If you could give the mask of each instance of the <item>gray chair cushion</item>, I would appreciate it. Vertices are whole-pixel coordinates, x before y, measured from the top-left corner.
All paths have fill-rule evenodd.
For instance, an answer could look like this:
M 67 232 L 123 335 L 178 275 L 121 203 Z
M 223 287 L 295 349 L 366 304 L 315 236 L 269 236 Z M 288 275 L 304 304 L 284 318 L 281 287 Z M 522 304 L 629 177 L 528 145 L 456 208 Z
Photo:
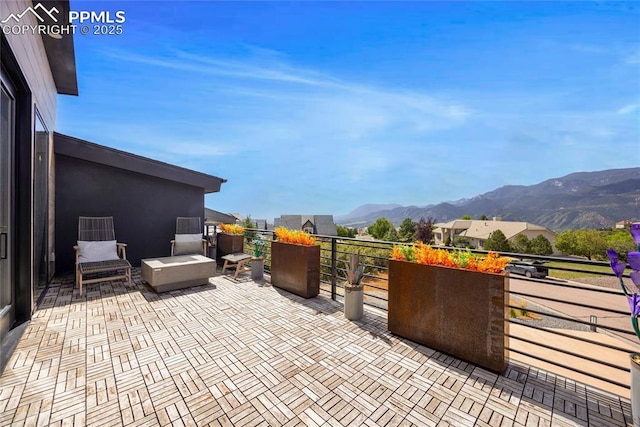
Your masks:
M 203 242 L 201 234 L 175 234 L 175 240 L 173 254 L 174 255 L 203 254 Z

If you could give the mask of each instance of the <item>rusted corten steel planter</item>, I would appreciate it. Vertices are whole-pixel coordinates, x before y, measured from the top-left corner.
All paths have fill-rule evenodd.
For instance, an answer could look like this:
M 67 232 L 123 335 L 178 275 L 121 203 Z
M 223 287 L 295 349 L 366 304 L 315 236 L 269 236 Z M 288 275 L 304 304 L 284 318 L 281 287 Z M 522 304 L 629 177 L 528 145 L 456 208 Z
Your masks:
M 305 298 L 311 298 L 319 295 L 320 273 L 320 245 L 307 246 L 273 241 L 271 244 L 271 284 L 276 287 L 283 289 Z
M 389 260 L 388 305 L 388 328 L 390 332 L 467 361 L 495 372 L 504 372 L 506 368 L 505 344 L 507 333 L 505 294 L 508 290 L 509 280 L 507 276 L 403 261 Z
M 239 252 L 243 252 L 244 236 L 224 233 L 218 233 L 217 236 L 216 257 L 216 261 L 218 265 L 223 265 L 224 261 L 221 256 L 223 256 Z

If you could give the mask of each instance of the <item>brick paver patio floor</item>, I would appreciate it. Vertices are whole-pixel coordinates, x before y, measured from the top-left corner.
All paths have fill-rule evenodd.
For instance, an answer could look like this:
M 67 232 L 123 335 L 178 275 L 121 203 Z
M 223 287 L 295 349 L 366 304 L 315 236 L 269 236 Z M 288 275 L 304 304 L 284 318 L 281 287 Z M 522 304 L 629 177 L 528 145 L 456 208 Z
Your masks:
M 349 322 L 343 317 L 341 304 L 323 296 L 306 300 L 269 286 L 261 286 L 242 277 L 237 282 L 226 276 L 216 276 L 209 285 L 158 295 L 141 282 L 137 268 L 131 287 L 118 282 L 89 285 L 83 298 L 73 287 L 71 278 L 56 279 L 21 339 L 0 380 L 0 425 L 180 425 L 287 426 L 300 425 L 409 426 L 452 425 L 456 426 L 623 425 L 630 420 L 629 402 L 562 378 L 522 366 L 511 366 L 504 375 L 497 375 L 441 353 L 394 336 L 386 330 L 386 313 L 367 309 L 363 322 Z

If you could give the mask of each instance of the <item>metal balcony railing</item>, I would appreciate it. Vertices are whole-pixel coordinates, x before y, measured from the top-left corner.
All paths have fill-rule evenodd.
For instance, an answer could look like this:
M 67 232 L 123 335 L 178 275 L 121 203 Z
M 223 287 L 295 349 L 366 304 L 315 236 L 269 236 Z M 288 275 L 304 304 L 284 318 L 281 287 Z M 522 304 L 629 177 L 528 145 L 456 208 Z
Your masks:
M 588 285 L 577 281 L 553 279 L 554 272 L 593 273 L 594 267 L 602 270 L 596 274 L 605 277 L 614 277 L 608 268 L 608 263 L 581 259 L 512 253 L 500 253 L 516 259 L 539 259 L 554 262 L 547 279 L 536 279 L 511 275 L 504 321 L 508 323 L 506 338 L 510 359 L 520 360 L 543 369 L 554 368 L 564 374 L 571 372 L 579 379 L 591 379 L 596 386 L 612 389 L 619 394 L 627 394 L 629 387 L 629 353 L 640 352 L 630 321 L 627 301 L 620 289 Z M 365 286 L 364 303 L 386 311 L 388 298 L 388 263 L 393 247 L 391 242 L 361 240 L 332 236 L 315 236 L 321 247 L 321 293 L 337 300 L 344 298 L 345 268 L 351 254 L 359 253 L 361 262 L 365 264 Z M 245 233 L 244 252 L 252 254 L 254 238 L 273 240 L 272 231 L 248 229 Z M 266 245 L 265 270 L 269 274 L 271 265 L 270 245 Z M 473 253 L 488 253 L 473 249 Z M 474 318 L 470 312 L 470 322 Z

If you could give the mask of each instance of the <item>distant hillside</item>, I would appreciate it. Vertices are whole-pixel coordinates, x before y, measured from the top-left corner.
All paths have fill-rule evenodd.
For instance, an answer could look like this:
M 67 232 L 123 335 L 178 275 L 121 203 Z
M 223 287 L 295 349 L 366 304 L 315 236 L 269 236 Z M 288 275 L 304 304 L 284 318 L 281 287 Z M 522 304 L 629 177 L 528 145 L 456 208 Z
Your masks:
M 422 217 L 433 217 L 438 222 L 444 222 L 470 214 L 474 219 L 484 214 L 488 217 L 499 216 L 504 220 L 533 222 L 556 231 L 577 228 L 597 228 L 614 226 L 617 221 L 628 219 L 640 220 L 640 168 L 629 168 L 575 173 L 559 178 L 555 178 L 530 186 L 508 185 L 472 198 L 451 203 L 442 203 L 425 207 L 407 206 L 397 206 L 376 210 L 366 209 L 367 214 L 353 215 L 359 208 L 346 216 L 346 221 L 338 217 L 337 222 L 343 225 L 361 227 L 372 224 L 377 218 L 384 216 L 398 226 L 404 218 L 410 217 L 415 221 Z
M 345 221 L 347 222 L 353 219 L 357 219 L 368 215 L 372 213 L 395 208 L 401 207 L 401 204 L 366 204 L 358 207 L 349 213 L 344 215 L 336 216 L 335 219 L 338 223 Z

